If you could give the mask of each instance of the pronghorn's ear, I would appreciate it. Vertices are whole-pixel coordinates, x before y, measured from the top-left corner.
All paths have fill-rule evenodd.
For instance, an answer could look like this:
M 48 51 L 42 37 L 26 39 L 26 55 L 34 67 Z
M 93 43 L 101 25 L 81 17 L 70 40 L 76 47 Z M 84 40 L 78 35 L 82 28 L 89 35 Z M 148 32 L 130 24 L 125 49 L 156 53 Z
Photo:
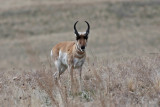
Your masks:
M 76 28 L 76 24 L 79 22 L 77 20 L 74 25 L 74 32 L 77 38 L 78 36 L 79 38 L 79 34 Z
M 90 26 L 88 22 L 86 21 L 85 21 L 88 27 L 86 31 L 85 37 L 86 36 L 88 39 L 88 35 L 90 31 Z

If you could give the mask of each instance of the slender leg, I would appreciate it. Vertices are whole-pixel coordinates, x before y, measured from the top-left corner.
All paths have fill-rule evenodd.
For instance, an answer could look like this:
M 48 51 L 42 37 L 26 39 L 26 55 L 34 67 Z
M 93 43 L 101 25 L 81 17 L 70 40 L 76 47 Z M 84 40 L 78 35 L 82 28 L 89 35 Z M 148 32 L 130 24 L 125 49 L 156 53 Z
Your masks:
M 62 64 L 61 63 L 57 61 L 58 62 L 55 62 L 56 67 L 57 69 L 57 73 L 56 71 L 54 75 L 55 77 L 55 83 L 58 95 L 57 93 L 56 97 L 59 98 L 59 104 L 66 106 L 64 105 L 66 105 L 63 95 L 64 95 L 63 90 L 61 87 L 62 87 L 60 76 L 66 69 L 66 67 L 62 66 Z
M 55 62 L 55 66 L 57 69 L 57 70 L 54 74 L 55 79 L 59 79 L 60 77 L 61 69 L 61 65 L 60 61 L 56 60 Z
M 65 71 L 67 67 L 63 65 L 60 61 L 56 60 L 55 63 L 55 67 L 56 65 L 57 70 L 54 74 L 54 78 L 56 79 L 56 83 L 57 82 L 61 82 L 60 77 L 61 74 Z M 57 80 L 58 80 L 59 81 L 57 81 Z
M 59 69 L 57 67 L 57 70 L 54 74 L 54 78 L 57 79 L 61 78 L 60 77 L 59 73 Z
M 60 76 L 67 68 L 66 66 L 62 65 L 61 64 L 61 68 L 59 72 L 59 78 Z
M 82 80 L 81 75 L 82 71 L 82 67 L 80 68 L 79 69 L 79 88 L 81 93 L 82 89 L 82 81 L 81 83 Z
M 70 72 L 71 80 L 71 90 L 73 91 L 74 80 L 73 77 L 73 69 L 72 67 Z
M 71 94 L 73 91 L 73 87 L 74 83 L 73 76 L 73 67 L 71 66 L 69 66 L 70 80 L 71 78 L 70 84 L 71 82 L 70 87 Z

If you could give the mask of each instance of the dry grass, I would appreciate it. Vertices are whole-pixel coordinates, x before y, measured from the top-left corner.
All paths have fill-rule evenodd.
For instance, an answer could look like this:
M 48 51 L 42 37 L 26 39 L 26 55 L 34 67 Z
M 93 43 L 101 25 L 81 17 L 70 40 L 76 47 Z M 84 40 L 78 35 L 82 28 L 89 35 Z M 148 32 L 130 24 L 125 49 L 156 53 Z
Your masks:
M 110 61 L 106 62 L 95 61 L 94 64 L 86 62 L 83 71 L 83 91 L 74 93 L 75 94 L 70 94 L 69 87 L 70 82 L 68 76 L 69 73 L 67 71 L 62 75 L 60 83 L 53 78 L 53 74 L 54 70 L 52 70 L 50 65 L 43 65 L 39 70 L 31 71 L 25 71 L 17 72 L 17 70 L 13 70 L 11 75 L 10 72 L 5 72 L 1 74 L 1 84 L 0 88 L 1 102 L 0 102 L 2 106 L 7 106 L 11 104 L 15 106 L 30 106 L 37 107 L 41 105 L 46 106 L 63 106 L 68 107 L 95 106 L 100 106 L 104 107 L 109 106 L 115 107 L 128 106 L 141 106 L 158 107 L 160 100 L 159 96 L 160 92 L 160 78 L 159 73 L 160 65 L 159 67 L 160 59 L 160 55 L 155 55 L 157 56 L 152 56 L 136 57 L 132 59 L 126 60 L 128 61 L 121 60 L 121 63 L 111 62 Z M 78 82 L 76 81 L 75 85 L 77 86 Z M 78 76 L 74 76 L 75 80 Z

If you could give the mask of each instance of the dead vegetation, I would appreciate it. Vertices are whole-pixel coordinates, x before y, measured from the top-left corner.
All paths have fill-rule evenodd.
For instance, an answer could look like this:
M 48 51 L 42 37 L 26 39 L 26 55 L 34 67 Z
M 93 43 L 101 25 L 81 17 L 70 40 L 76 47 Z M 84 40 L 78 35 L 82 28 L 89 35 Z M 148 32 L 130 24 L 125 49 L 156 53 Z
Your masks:
M 91 64 L 86 62 L 85 66 L 83 70 L 83 92 L 78 92 L 71 94 L 69 90 L 69 83 L 68 74 L 66 71 L 63 75 L 60 82 L 58 82 L 53 78 L 53 74 L 54 70 L 44 65 L 38 70 L 32 71 L 23 71 L 16 73 L 17 72 L 16 68 L 12 73 L 14 74 L 7 74 L 10 72 L 4 72 L 1 76 L 1 86 L 0 88 L 1 102 L 0 102 L 2 106 L 7 106 L 11 104 L 15 106 L 30 106 L 37 107 L 41 105 L 46 106 L 55 106 L 59 107 L 63 106 L 68 107 L 94 106 L 100 106 L 104 107 L 109 106 L 115 107 L 126 106 L 143 106 L 158 107 L 160 100 L 159 96 L 160 92 L 160 78 L 159 73 L 160 65 L 159 67 L 160 60 L 160 56 L 159 55 L 155 56 L 136 57 L 132 59 L 125 61 L 121 60 L 121 63 L 111 62 L 101 62 L 97 61 L 93 64 L 92 62 Z M 74 76 L 75 80 L 79 76 Z M 74 84 L 77 85 L 77 80 Z

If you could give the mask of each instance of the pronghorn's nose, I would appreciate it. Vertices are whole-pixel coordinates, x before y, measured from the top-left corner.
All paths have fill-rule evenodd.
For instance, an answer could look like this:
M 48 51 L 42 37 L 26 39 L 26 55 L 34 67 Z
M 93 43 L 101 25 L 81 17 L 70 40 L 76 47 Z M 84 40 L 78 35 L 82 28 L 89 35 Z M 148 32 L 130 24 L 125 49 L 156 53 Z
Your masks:
M 81 46 L 81 49 L 84 50 L 85 48 L 85 46 Z

